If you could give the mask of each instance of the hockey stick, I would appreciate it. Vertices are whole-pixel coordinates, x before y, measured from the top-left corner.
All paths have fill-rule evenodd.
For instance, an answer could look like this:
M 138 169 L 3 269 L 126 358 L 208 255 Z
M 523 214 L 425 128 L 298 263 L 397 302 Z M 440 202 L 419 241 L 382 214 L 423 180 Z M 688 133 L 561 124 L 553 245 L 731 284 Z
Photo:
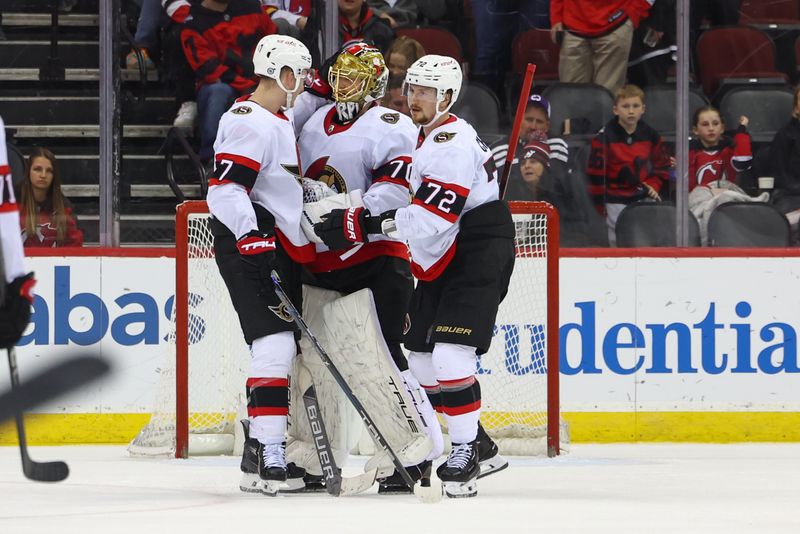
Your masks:
M 536 68 L 535 64 L 528 63 L 519 98 L 511 135 L 509 139 L 509 145 L 503 170 L 499 185 L 500 189 L 499 199 L 504 198 L 512 165 L 519 139 L 520 130 L 531 88 Z
M 11 395 L 18 397 L 17 402 L 21 404 L 31 404 L 32 400 L 40 402 L 49 399 L 55 389 L 55 394 L 63 393 L 82 383 L 105 373 L 108 369 L 107 364 L 94 358 L 82 359 L 62 364 L 38 376 L 24 387 L 20 387 L 15 348 L 9 346 L 7 350 L 11 380 Z M 16 409 L 13 411 L 17 429 L 23 472 L 26 477 L 32 480 L 44 482 L 57 482 L 66 479 L 69 474 L 69 469 L 66 463 L 62 461 L 44 462 L 37 462 L 31 459 L 28 453 L 22 410 Z M 27 402 L 20 402 L 26 399 L 27 396 Z
M 413 488 L 415 483 L 372 419 L 351 389 L 331 359 L 310 330 L 304 319 L 283 290 L 278 274 L 273 270 L 271 276 L 277 295 L 299 327 L 314 346 L 321 359 L 341 389 L 358 413 L 366 427 L 378 443 L 389 455 L 395 468 L 409 488 Z
M 103 360 L 93 356 L 78 356 L 57 364 L 32 377 L 24 383 L 5 392 L 0 393 L 0 422 L 13 418 L 15 414 L 23 412 L 50 401 L 107 373 L 111 367 Z

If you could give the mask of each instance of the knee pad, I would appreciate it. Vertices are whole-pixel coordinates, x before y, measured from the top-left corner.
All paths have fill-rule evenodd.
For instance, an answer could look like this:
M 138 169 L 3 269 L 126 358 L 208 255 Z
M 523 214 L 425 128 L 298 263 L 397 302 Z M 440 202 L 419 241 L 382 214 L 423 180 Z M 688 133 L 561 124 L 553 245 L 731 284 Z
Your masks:
M 432 363 L 437 381 L 447 381 L 461 379 L 475 375 L 477 368 L 477 359 L 475 347 L 463 345 L 444 343 L 436 343 L 432 355 Z
M 411 351 L 408 356 L 408 365 L 409 369 L 418 382 L 423 386 L 431 387 L 437 385 L 437 379 L 435 369 L 433 365 L 432 354 L 425 352 L 415 352 Z
M 268 335 L 254 340 L 251 347 L 251 376 L 260 377 L 288 377 L 292 362 L 296 354 L 296 346 L 293 332 L 289 331 Z

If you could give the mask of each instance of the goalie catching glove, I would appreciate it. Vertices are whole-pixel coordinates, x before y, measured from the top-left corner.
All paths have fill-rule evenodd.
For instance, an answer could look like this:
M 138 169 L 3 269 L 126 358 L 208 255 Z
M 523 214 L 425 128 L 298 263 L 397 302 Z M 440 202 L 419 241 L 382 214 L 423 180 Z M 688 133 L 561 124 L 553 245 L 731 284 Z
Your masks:
M 258 282 L 268 291 L 272 291 L 271 278 L 271 271 L 277 267 L 276 248 L 275 236 L 256 230 L 252 230 L 237 240 L 236 245 L 241 258 L 245 277 Z
M 344 249 L 359 243 L 365 243 L 369 241 L 368 234 L 383 234 L 389 237 L 397 237 L 394 216 L 396 210 L 387 211 L 377 216 L 372 216 L 367 208 L 359 207 L 352 207 L 347 209 L 335 209 L 322 217 L 322 222 L 314 224 L 314 231 L 324 244 L 332 250 Z

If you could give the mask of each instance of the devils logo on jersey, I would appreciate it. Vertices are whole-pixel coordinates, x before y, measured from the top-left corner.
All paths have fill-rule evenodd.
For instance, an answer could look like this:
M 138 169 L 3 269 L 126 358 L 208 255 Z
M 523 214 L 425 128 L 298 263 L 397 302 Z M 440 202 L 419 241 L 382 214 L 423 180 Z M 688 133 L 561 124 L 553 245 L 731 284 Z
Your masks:
M 320 157 L 310 165 L 306 172 L 306 177 L 312 179 L 321 181 L 335 190 L 340 193 L 346 193 L 347 189 L 346 182 L 343 176 L 333 167 L 327 164 L 329 156 Z

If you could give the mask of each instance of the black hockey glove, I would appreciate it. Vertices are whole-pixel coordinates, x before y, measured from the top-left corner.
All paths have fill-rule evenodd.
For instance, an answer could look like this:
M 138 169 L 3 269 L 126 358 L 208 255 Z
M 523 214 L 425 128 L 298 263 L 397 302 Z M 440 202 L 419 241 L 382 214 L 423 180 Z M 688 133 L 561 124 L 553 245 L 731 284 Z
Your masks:
M 331 251 L 347 248 L 355 244 L 368 242 L 368 234 L 379 234 L 384 233 L 383 226 L 384 221 L 393 221 L 395 210 L 385 212 L 378 216 L 371 216 L 370 211 L 362 207 L 356 207 L 345 209 L 336 209 L 323 216 L 323 222 L 315 224 L 314 231 Z
M 33 272 L 17 278 L 7 285 L 5 299 L 0 308 L 0 347 L 13 347 L 21 337 L 29 322 L 33 297 L 31 292 L 36 282 Z
M 263 288 L 271 289 L 272 285 L 270 276 L 272 270 L 277 268 L 276 245 L 275 237 L 257 230 L 253 230 L 239 239 L 236 244 L 243 264 L 243 272 L 246 277 L 261 284 Z

